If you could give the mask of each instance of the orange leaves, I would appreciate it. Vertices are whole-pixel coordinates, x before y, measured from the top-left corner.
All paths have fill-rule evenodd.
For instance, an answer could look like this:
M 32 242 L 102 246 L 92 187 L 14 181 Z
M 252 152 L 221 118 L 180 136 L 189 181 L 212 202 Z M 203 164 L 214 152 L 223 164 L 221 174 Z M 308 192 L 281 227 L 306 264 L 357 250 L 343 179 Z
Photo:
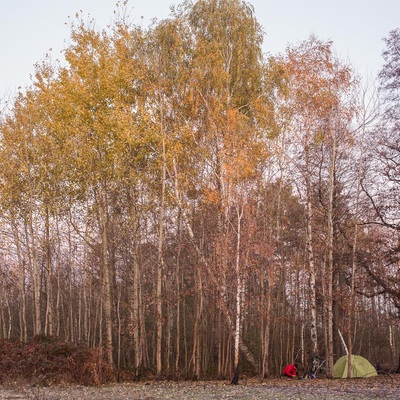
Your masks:
M 231 181 L 238 182 L 251 178 L 254 173 L 255 164 L 251 161 L 256 159 L 257 155 L 252 153 L 253 148 L 252 145 L 255 144 L 251 135 L 253 131 L 249 125 L 248 118 L 236 110 L 229 109 L 227 112 L 226 125 L 226 132 L 224 136 L 223 159 L 224 160 L 223 167 L 226 178 Z
M 288 48 L 286 66 L 290 79 L 290 86 L 292 94 L 297 100 L 296 104 L 299 109 L 304 111 L 307 109 L 317 112 L 321 115 L 328 112 L 340 102 L 340 90 L 345 87 L 351 84 L 351 75 L 349 71 L 349 67 L 340 63 L 338 59 L 334 57 L 332 50 L 332 42 L 323 42 L 312 36 L 308 40 L 303 42 L 297 47 Z
M 244 187 L 252 183 L 257 176 L 257 174 L 261 174 L 260 165 L 265 162 L 266 158 L 264 149 L 265 145 L 263 137 L 258 135 L 257 130 L 248 117 L 236 109 L 229 108 L 219 120 L 219 130 L 215 132 L 217 144 L 215 157 L 216 161 L 215 172 L 219 184 L 211 185 L 204 190 L 204 195 L 203 199 L 206 203 L 213 204 L 223 204 L 228 205 L 232 196 L 236 197 L 243 191 Z
M 203 197 L 203 201 L 207 204 L 211 204 L 216 205 L 220 204 L 221 200 L 221 196 L 218 190 L 214 189 L 206 188 L 204 191 Z
M 339 125 L 343 127 L 349 125 L 353 116 L 355 105 L 355 98 L 354 94 L 357 81 L 350 66 L 344 63 L 334 55 L 332 41 L 324 42 L 312 36 L 307 40 L 302 42 L 297 46 L 288 47 L 286 54 L 279 59 L 279 63 L 283 64 L 286 71 L 288 86 L 288 95 L 287 100 L 293 124 L 292 129 L 302 134 L 307 132 L 315 143 L 322 143 L 330 138 L 333 132 L 338 130 Z

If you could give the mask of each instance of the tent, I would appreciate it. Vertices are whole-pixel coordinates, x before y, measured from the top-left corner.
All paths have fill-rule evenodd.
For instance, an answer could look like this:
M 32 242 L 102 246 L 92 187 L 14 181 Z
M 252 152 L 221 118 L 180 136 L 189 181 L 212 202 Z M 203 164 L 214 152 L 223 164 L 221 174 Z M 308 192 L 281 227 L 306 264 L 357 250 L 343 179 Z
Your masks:
M 368 377 L 377 376 L 377 372 L 373 365 L 369 361 L 363 357 L 359 355 L 352 355 L 352 370 L 351 377 Z M 347 378 L 348 372 L 348 356 L 346 355 L 339 358 L 336 362 L 333 368 L 333 378 Z

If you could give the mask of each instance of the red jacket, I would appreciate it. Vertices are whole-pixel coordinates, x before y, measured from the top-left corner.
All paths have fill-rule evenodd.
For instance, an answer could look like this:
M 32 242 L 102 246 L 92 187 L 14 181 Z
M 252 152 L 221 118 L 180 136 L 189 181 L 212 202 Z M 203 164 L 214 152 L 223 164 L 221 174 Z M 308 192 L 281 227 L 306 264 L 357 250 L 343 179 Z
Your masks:
M 286 376 L 293 377 L 297 376 L 297 369 L 293 364 L 289 364 L 283 369 L 282 374 L 282 375 Z

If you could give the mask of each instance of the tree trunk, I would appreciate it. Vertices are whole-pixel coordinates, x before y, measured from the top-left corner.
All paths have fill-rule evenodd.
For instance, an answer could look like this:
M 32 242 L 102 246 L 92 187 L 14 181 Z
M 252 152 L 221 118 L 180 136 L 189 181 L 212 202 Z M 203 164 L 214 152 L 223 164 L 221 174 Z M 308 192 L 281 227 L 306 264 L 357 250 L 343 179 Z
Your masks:
M 26 293 L 26 284 L 25 286 L 26 278 L 26 272 L 25 263 L 22 256 L 20 243 L 20 239 L 17 224 L 13 214 L 11 217 L 11 224 L 13 232 L 14 242 L 16 247 L 18 264 L 20 268 L 19 281 L 19 288 L 21 295 L 20 320 L 20 339 L 22 343 L 27 343 L 27 332 Z
M 102 285 L 103 295 L 102 299 L 103 305 L 105 329 L 105 350 L 107 362 L 113 365 L 113 347 L 112 324 L 112 308 L 111 285 L 111 274 L 108 256 L 108 245 L 107 222 L 107 199 L 106 190 L 104 187 L 100 189 L 99 204 L 99 223 L 101 235 L 101 251 L 102 273 Z
M 132 305 L 132 322 L 133 330 L 134 352 L 135 379 L 139 380 L 141 376 L 141 370 L 143 357 L 140 336 L 140 324 L 141 326 L 140 317 L 140 278 L 139 251 L 139 240 L 135 238 L 134 250 L 133 259 L 133 282 Z M 135 233 L 137 228 L 134 228 Z M 134 226 L 137 224 L 135 222 Z
M 201 351 L 200 342 L 201 344 L 200 335 L 200 327 L 202 318 L 203 310 L 203 288 L 201 272 L 199 268 L 195 271 L 195 282 L 196 292 L 197 302 L 196 300 L 197 308 L 196 315 L 194 323 L 193 332 L 193 349 L 192 356 L 194 373 L 193 378 L 195 380 L 199 380 L 201 371 Z
M 237 285 L 236 290 L 236 319 L 234 337 L 234 373 L 233 378 L 231 382 L 233 384 L 238 384 L 239 379 L 240 367 L 240 343 L 241 339 L 242 317 L 242 303 L 243 287 L 241 267 L 240 261 L 241 239 L 241 222 L 243 215 L 243 206 L 241 206 L 237 205 L 237 221 L 236 244 L 236 256 L 235 265 L 236 281 Z
M 306 174 L 305 178 L 306 182 L 306 186 L 307 208 L 306 206 L 307 238 L 306 242 L 307 249 L 310 279 L 310 303 L 311 313 L 310 317 L 311 319 L 310 328 L 311 344 L 310 355 L 311 357 L 318 355 L 317 317 L 316 290 L 316 273 L 314 260 L 313 239 L 313 229 L 312 225 L 313 219 L 312 192 L 311 177 L 310 146 L 310 139 L 308 131 L 306 135 L 305 155 L 306 159 Z
M 50 335 L 54 334 L 53 314 L 52 293 L 52 278 L 53 274 L 52 269 L 51 254 L 50 231 L 50 227 L 49 212 L 46 206 L 45 227 L 45 239 L 46 257 L 45 261 L 46 269 L 46 304 L 45 327 L 45 334 Z
M 334 261 L 333 257 L 334 245 L 334 234 L 333 211 L 335 183 L 336 141 L 335 132 L 332 136 L 331 160 L 329 174 L 328 202 L 327 219 L 328 234 L 327 243 L 328 243 L 327 256 L 328 260 L 326 274 L 326 283 L 327 295 L 326 299 L 327 317 L 327 378 L 333 378 L 333 356 L 334 352 L 333 347 L 334 343 L 333 332 L 333 325 L 334 321 L 333 316 L 333 279 Z
M 40 294 L 41 290 L 41 278 L 39 265 L 37 259 L 37 253 L 36 244 L 33 226 L 33 216 L 31 212 L 29 221 L 25 223 L 25 233 L 26 237 L 28 258 L 32 276 L 33 302 L 34 311 L 33 316 L 33 331 L 34 335 L 38 335 L 42 332 L 41 325 L 41 309 L 40 304 L 41 298 Z
M 272 291 L 271 293 L 272 281 L 272 275 L 271 268 L 268 268 L 266 279 L 265 290 L 263 282 L 262 284 L 262 293 L 266 292 L 265 299 L 265 308 L 263 307 L 264 301 L 261 302 L 262 306 L 264 319 L 263 329 L 264 329 L 262 340 L 263 355 L 262 370 L 262 380 L 268 377 L 270 373 L 269 368 L 269 357 L 270 335 L 271 311 Z M 264 271 L 262 271 L 262 282 L 264 281 Z
M 160 100 L 161 139 L 162 151 L 161 158 L 162 156 L 161 185 L 161 193 L 159 213 L 158 251 L 157 270 L 156 306 L 157 310 L 156 312 L 157 316 L 156 321 L 157 330 L 156 339 L 156 369 L 157 377 L 160 378 L 162 373 L 162 348 L 163 326 L 163 307 L 162 288 L 164 268 L 164 225 L 166 181 L 166 141 L 164 128 L 162 100 Z
M 175 271 L 176 287 L 175 289 L 177 298 L 176 305 L 176 334 L 175 341 L 176 345 L 175 362 L 175 376 L 177 380 L 180 376 L 180 362 L 181 340 L 181 287 L 180 283 L 181 275 L 181 267 L 180 263 L 181 253 L 182 235 L 181 224 L 181 211 L 179 207 L 178 220 L 178 246 L 176 258 L 176 266 Z

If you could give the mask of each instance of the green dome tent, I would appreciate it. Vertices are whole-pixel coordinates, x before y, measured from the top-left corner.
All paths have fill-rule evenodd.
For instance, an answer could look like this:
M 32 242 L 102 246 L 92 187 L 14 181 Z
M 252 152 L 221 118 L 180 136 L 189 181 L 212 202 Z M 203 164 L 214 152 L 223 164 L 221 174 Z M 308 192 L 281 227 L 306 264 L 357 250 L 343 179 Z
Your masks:
M 369 361 L 363 357 L 359 355 L 352 355 L 352 368 L 351 377 L 361 377 L 365 378 L 368 377 L 377 376 L 377 371 Z M 335 364 L 333 368 L 333 378 L 347 378 L 348 372 L 348 356 L 346 355 L 338 359 Z

